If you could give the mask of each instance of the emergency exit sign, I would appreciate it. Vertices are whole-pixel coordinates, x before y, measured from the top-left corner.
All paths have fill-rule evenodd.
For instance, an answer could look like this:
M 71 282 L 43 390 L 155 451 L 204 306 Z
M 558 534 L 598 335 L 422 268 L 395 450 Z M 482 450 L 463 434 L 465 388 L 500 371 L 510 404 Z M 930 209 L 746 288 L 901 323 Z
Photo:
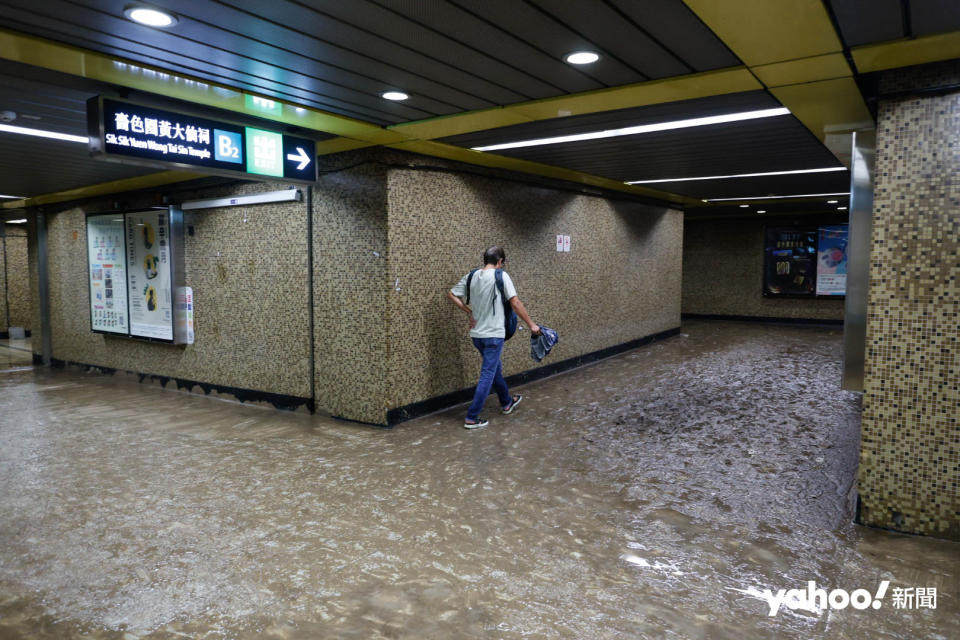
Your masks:
M 294 182 L 314 182 L 316 178 L 315 144 L 313 140 L 291 136 L 274 131 L 168 111 L 98 95 L 87 102 L 90 154 L 96 158 L 164 168 L 196 168 L 209 173 L 255 178 L 262 177 Z

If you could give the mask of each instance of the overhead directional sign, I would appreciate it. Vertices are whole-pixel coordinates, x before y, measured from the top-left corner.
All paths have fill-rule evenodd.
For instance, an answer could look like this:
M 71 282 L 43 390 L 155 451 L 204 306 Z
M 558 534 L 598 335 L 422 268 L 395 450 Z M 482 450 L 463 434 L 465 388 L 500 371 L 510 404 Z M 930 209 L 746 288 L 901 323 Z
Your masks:
M 168 168 L 200 168 L 208 173 L 299 182 L 316 182 L 315 141 L 260 128 L 162 110 L 102 96 L 89 99 L 87 106 L 90 153 L 95 157 L 108 160 Z

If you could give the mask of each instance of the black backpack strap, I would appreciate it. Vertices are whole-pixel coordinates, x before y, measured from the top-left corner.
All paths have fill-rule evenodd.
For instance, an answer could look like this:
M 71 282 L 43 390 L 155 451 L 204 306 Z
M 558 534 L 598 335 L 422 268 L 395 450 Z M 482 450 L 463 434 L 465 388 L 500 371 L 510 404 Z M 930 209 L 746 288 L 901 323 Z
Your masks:
M 469 272 L 467 277 L 466 288 L 466 305 L 470 305 L 470 288 L 472 279 L 475 272 L 479 269 L 474 269 Z
M 496 287 L 499 292 L 504 309 L 505 313 L 508 309 L 508 302 L 505 297 L 503 279 L 503 269 L 495 269 L 495 279 Z M 495 297 L 494 295 L 494 305 L 495 303 Z

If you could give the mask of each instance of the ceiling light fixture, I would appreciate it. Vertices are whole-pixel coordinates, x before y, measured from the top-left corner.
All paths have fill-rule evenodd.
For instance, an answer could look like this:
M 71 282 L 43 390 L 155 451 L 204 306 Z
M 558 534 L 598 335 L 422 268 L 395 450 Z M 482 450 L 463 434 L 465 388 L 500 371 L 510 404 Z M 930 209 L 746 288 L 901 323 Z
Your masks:
M 747 208 L 751 205 L 746 204 L 742 204 L 741 203 L 740 208 Z
M 726 202 L 735 201 L 758 200 L 783 199 L 794 198 L 809 198 L 829 196 L 849 196 L 848 192 L 842 193 L 831 193 L 809 194 L 784 195 L 776 196 L 762 196 L 750 197 L 728 198 L 723 198 L 707 199 L 706 202 Z
M 842 171 L 847 171 L 847 167 L 830 167 L 828 168 L 822 168 L 802 170 L 795 170 L 753 173 L 723 175 L 682 178 L 630 181 L 625 184 L 644 184 L 668 182 L 676 182 L 725 179 L 738 178 L 801 174 L 812 173 Z
M 847 207 L 845 206 L 841 206 L 836 208 L 839 210 L 847 210 Z
M 766 213 L 766 210 L 758 210 L 757 213 L 760 214 Z
M 488 151 L 536 146 L 606 138 L 709 125 L 778 116 L 791 114 L 787 108 L 776 108 L 753 111 L 658 123 L 572 135 L 537 139 L 476 147 L 471 148 L 476 151 Z
M 23 224 L 27 222 L 27 221 L 26 217 L 22 219 L 10 220 L 6 221 L 7 224 Z
M 0 195 L 0 198 L 13 199 L 23 199 L 23 197 L 21 196 L 4 195 Z
M 598 53 L 591 51 L 578 51 L 567 54 L 563 58 L 564 61 L 570 64 L 580 65 L 591 64 L 599 60 L 600 56 Z
M 41 137 L 80 143 L 88 144 L 89 138 L 85 136 L 79 136 L 37 129 L 21 127 L 10 125 L 0 124 L 0 132 L 4 132 Z
M 380 94 L 381 97 L 387 100 L 394 101 L 403 101 L 408 99 L 409 95 L 403 92 L 399 91 L 386 91 Z
M 836 200 L 828 200 L 827 203 L 830 204 L 836 204 L 840 201 Z
M 143 5 L 132 5 L 125 8 L 123 13 L 129 19 L 140 24 L 153 27 L 164 28 L 175 25 L 178 21 L 177 17 L 173 14 L 160 9 Z

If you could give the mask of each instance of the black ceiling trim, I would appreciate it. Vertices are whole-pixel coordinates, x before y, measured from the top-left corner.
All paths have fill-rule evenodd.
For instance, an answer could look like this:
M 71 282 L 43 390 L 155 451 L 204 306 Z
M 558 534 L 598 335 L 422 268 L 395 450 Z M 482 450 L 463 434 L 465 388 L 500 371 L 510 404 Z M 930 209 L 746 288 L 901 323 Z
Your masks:
M 191 43 L 243 59 L 252 61 L 270 67 L 315 80 L 320 83 L 343 88 L 348 91 L 366 95 L 371 98 L 380 99 L 377 95 L 317 76 L 297 68 L 266 61 L 255 57 L 177 33 L 174 37 Z M 386 84 L 384 80 L 286 48 L 258 38 L 195 18 L 191 17 L 190 21 L 212 29 L 229 33 L 238 38 L 257 43 L 263 46 L 283 51 L 294 57 L 335 69 L 355 77 L 364 78 L 375 83 Z M 231 7 L 232 9 L 245 13 L 265 22 L 311 37 L 307 34 L 283 25 L 278 24 L 266 18 L 250 14 L 244 10 Z M 131 39 L 118 34 L 85 27 L 87 30 L 102 34 L 107 37 L 132 42 Z M 344 50 L 364 58 L 374 60 L 367 55 L 318 39 L 318 41 L 329 47 Z M 462 105 L 453 104 L 439 98 L 429 98 L 433 101 L 455 109 L 465 109 Z M 93 7 L 84 8 L 110 18 L 117 18 L 112 13 Z M 416 108 L 409 105 L 400 105 L 407 108 L 418 110 L 431 115 L 439 115 L 438 113 Z M 294 88 L 313 92 L 330 99 L 338 100 L 338 98 L 298 87 Z M 222 66 L 207 60 L 202 62 L 223 68 Z M 376 60 L 376 62 L 399 69 L 384 61 Z M 422 76 L 418 76 L 433 84 L 440 84 Z M 180 53 L 181 58 L 197 59 Z M 148 44 L 143 46 L 155 49 L 155 45 Z M 280 84 L 288 85 L 288 83 L 272 80 Z M 472 96 L 480 100 L 484 100 L 478 96 Z
M 508 35 L 524 45 L 541 53 L 550 59 L 555 59 L 554 53 L 546 51 L 530 42 L 523 39 L 502 26 L 494 23 L 490 21 L 486 18 L 463 6 L 458 0 L 448 0 L 448 2 L 476 19 L 489 25 Z M 571 69 L 586 77 L 592 81 L 604 86 L 609 86 L 588 73 L 582 68 L 572 64 Z M 561 87 L 557 87 L 543 78 L 539 78 L 540 81 L 554 87 L 562 96 L 571 93 Z M 560 22 L 566 28 L 570 28 Z
M 914 37 L 910 4 L 910 0 L 900 0 L 901 10 L 901 18 L 905 37 L 912 39 Z
M 381 4 L 375 0 L 367 0 L 383 9 L 407 21 L 417 24 L 420 28 L 430 31 L 439 36 L 455 42 L 460 46 L 467 48 L 485 57 L 496 59 L 499 63 L 548 86 L 561 93 L 567 93 L 562 89 L 542 78 L 531 76 L 527 71 L 508 62 L 499 59 L 462 41 L 455 40 L 448 35 L 395 10 Z M 494 82 L 488 77 L 483 77 L 482 80 L 499 86 L 503 89 L 520 95 L 527 100 L 533 100 L 533 96 L 524 94 L 517 90 Z M 370 32 L 355 25 L 350 26 L 365 31 L 377 37 L 408 49 L 406 46 L 375 33 Z M 437 59 L 418 51 L 419 55 L 431 58 L 448 65 L 453 66 L 450 61 Z M 461 72 L 476 77 L 481 77 L 459 67 L 455 67 Z
M 697 70 L 674 51 L 663 43 L 646 29 L 633 20 L 631 17 L 626 14 L 617 6 L 613 4 L 608 0 L 602 0 L 609 8 L 620 16 L 623 20 L 648 37 L 653 42 L 672 57 L 688 69 L 688 73 L 695 73 Z
M 189 65 L 172 61 L 170 57 L 161 58 L 145 53 L 136 52 L 113 45 L 105 45 L 73 33 L 67 34 L 45 26 L 44 30 L 57 36 L 62 42 L 66 42 L 111 56 L 118 56 L 135 64 L 139 63 L 152 65 L 168 73 L 185 73 L 192 76 L 232 87 L 247 89 L 293 102 L 301 102 L 305 100 L 328 110 L 364 120 L 376 118 L 383 122 L 391 122 L 404 121 L 404 116 L 378 110 L 359 103 L 327 95 L 277 80 L 270 80 L 274 84 L 291 88 L 311 95 L 307 96 L 287 92 L 246 80 L 241 80 L 229 75 L 212 73 Z M 212 67 L 224 69 L 237 76 L 253 77 L 261 81 L 265 79 L 237 69 L 233 69 L 207 60 L 200 61 L 190 56 L 176 54 L 176 56 L 192 63 L 201 62 Z M 315 78 L 318 83 L 336 86 L 342 86 L 329 81 Z M 111 34 L 106 34 L 114 38 L 129 42 L 131 40 Z M 356 89 L 343 87 L 349 91 L 355 93 L 363 93 Z M 339 106 L 329 101 L 337 101 L 349 106 Z M 431 114 L 424 110 L 413 108 L 414 111 Z M 357 109 L 367 111 L 366 115 Z M 292 72 L 302 76 L 299 72 Z
M 628 62 L 606 49 L 595 44 L 592 38 L 588 38 L 582 33 L 568 24 L 529 0 L 523 0 L 523 2 L 549 19 L 562 26 L 585 41 L 590 43 L 597 51 L 601 51 L 607 56 L 623 65 L 638 75 L 643 82 L 652 79 Z M 592 79 L 608 87 L 612 86 L 591 75 L 587 69 L 576 68 Z
M 420 78 L 427 82 L 470 96 L 480 101 L 489 102 L 489 100 L 472 92 L 421 74 L 407 68 L 395 66 L 386 60 L 377 59 L 358 51 L 318 38 L 311 34 L 232 5 L 230 8 L 247 14 L 254 18 L 317 40 L 328 46 L 333 47 L 393 68 L 403 73 Z M 461 73 L 482 80 L 503 90 L 530 98 L 511 88 L 495 82 L 489 78 L 480 76 L 451 64 L 446 60 L 442 60 L 413 49 L 398 42 L 375 33 L 361 27 L 325 13 L 313 7 L 299 3 L 294 3 L 311 12 L 322 16 L 328 20 L 348 25 L 352 28 L 388 42 L 417 55 L 454 68 Z M 341 66 L 331 64 L 325 61 L 307 58 L 344 71 L 353 75 L 357 75 L 388 86 L 388 81 L 363 74 Z M 462 105 L 455 105 L 433 97 L 429 99 L 463 110 Z M 262 42 L 269 47 L 277 46 L 268 42 Z M 254 40 L 254 38 L 237 33 L 242 37 Z

